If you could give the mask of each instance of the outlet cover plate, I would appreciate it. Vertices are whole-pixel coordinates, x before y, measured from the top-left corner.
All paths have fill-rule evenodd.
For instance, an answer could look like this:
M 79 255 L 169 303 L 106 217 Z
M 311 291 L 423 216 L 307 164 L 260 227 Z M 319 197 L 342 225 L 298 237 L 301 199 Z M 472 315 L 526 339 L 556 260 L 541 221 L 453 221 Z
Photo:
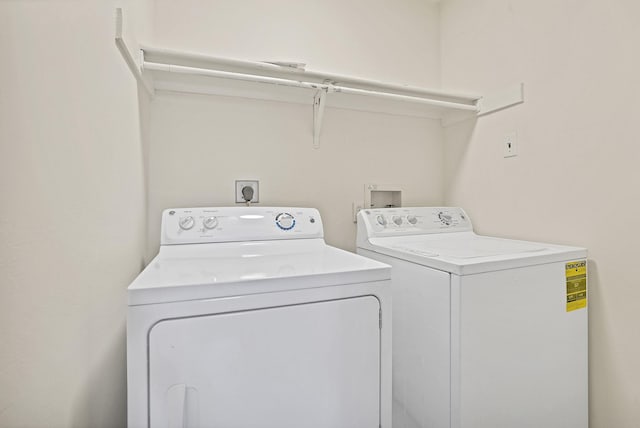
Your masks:
M 517 134 L 515 131 L 506 135 L 503 142 L 504 146 L 503 147 L 503 155 L 505 158 L 517 156 L 518 152 L 517 139 Z
M 259 203 L 259 180 L 235 180 L 235 203 L 247 203 L 243 197 L 242 193 L 242 189 L 247 186 L 252 187 L 254 192 L 252 200 L 249 202 L 254 203 Z
M 357 223 L 357 215 L 359 211 L 363 209 L 364 205 L 364 203 L 360 201 L 354 201 L 352 204 L 352 208 L 353 222 L 356 223 Z

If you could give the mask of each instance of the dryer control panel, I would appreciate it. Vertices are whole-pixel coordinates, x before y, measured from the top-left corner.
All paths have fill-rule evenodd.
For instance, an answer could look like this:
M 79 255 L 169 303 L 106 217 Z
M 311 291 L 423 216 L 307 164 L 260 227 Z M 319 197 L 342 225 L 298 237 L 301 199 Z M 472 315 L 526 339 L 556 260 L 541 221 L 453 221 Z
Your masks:
M 161 243 L 162 245 L 267 240 L 318 238 L 323 238 L 323 228 L 321 218 L 318 210 L 311 208 L 279 207 L 212 207 L 210 208 L 182 208 L 168 209 L 163 212 L 162 221 Z
M 365 209 L 360 211 L 358 215 L 358 233 L 365 232 L 365 236 L 371 237 L 380 236 L 392 236 L 426 234 L 435 233 L 472 231 L 471 221 L 463 209 L 455 207 L 409 207 L 407 208 L 395 208 Z

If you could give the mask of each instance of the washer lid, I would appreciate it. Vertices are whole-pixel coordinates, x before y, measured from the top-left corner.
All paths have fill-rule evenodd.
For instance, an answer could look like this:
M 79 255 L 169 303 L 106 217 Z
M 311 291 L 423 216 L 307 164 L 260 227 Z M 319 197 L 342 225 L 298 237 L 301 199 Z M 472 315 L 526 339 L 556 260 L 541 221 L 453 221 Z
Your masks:
M 422 255 L 428 257 L 438 256 L 443 257 L 463 260 L 484 257 L 491 257 L 525 253 L 533 253 L 544 251 L 546 247 L 538 243 L 526 242 L 479 236 L 474 234 L 455 234 L 448 236 L 437 235 L 430 239 L 416 239 L 398 243 L 392 247 L 396 249 Z
M 129 305 L 140 305 L 253 294 L 386 280 L 390 278 L 390 267 L 382 263 L 326 245 L 323 239 L 301 239 L 295 240 L 239 242 L 161 246 L 160 252 L 128 288 Z
M 461 275 L 492 271 L 565 260 L 586 258 L 586 250 L 582 248 L 564 246 L 483 236 L 479 236 L 472 232 L 423 235 L 401 236 L 382 238 L 372 238 L 362 247 L 376 252 L 411 261 L 427 266 Z

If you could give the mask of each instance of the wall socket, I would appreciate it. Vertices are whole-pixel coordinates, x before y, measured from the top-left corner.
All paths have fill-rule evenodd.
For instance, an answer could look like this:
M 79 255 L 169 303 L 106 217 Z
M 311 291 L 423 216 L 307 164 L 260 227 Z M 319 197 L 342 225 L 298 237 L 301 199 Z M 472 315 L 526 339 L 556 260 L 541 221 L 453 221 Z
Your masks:
M 364 205 L 364 203 L 360 201 L 354 201 L 352 204 L 352 208 L 353 222 L 356 223 L 357 223 L 357 215 L 359 211 L 363 209 Z
M 259 180 L 235 180 L 235 202 L 238 203 L 247 203 L 245 202 L 258 203 L 259 201 Z M 248 202 L 243 194 L 243 188 L 248 187 L 253 190 L 253 195 Z
M 517 138 L 517 134 L 515 131 L 506 135 L 503 142 L 503 155 L 505 158 L 517 156 L 518 152 Z

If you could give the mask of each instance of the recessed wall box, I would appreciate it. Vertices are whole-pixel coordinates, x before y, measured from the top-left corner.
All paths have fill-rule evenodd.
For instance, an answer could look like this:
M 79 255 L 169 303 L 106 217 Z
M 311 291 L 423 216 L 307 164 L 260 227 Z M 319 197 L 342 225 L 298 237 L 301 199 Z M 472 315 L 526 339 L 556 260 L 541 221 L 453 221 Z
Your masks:
M 394 185 L 365 184 L 365 208 L 385 208 L 402 207 L 402 190 L 400 186 Z

